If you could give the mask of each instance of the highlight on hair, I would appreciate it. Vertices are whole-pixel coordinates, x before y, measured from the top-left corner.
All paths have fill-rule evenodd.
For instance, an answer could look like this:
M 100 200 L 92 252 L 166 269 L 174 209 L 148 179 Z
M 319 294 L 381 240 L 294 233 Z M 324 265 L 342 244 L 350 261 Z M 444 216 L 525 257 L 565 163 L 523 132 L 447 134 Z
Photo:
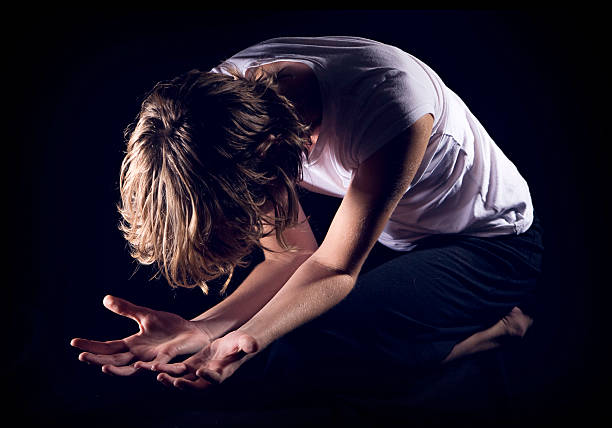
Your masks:
M 248 80 L 226 64 L 223 74 L 193 70 L 171 80 L 158 83 L 145 98 L 137 118 L 126 130 L 127 150 L 121 166 L 119 211 L 122 217 L 119 227 L 130 246 L 131 255 L 143 265 L 157 264 L 157 276 L 163 275 L 172 287 L 200 287 L 208 294 L 207 281 L 226 275 L 227 279 L 220 292 L 225 292 L 236 266 L 244 266 L 246 257 L 260 244 L 261 237 L 274 233 L 282 248 L 289 249 L 282 232 L 297 223 L 299 206 L 296 185 L 301 178 L 303 157 L 308 155 L 309 128 L 302 123 L 290 101 L 278 93 L 275 75 L 261 73 Z

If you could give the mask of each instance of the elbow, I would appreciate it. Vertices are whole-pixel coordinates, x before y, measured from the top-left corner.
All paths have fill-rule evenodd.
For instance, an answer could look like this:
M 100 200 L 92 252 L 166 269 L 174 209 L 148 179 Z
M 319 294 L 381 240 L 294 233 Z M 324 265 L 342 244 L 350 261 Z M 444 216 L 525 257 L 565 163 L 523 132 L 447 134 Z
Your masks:
M 309 259 L 309 262 L 315 263 L 321 268 L 336 275 L 350 277 L 354 283 L 355 282 L 360 272 L 361 265 L 355 264 L 357 263 L 344 262 L 336 257 L 328 253 L 326 254 L 316 250 Z
M 316 265 L 319 269 L 324 271 L 331 275 L 342 277 L 346 277 L 348 281 L 354 283 L 356 280 L 358 272 L 357 273 L 351 270 L 341 266 L 336 265 L 332 263 L 315 252 L 307 261 Z
M 275 263 L 280 263 L 284 265 L 289 265 L 293 266 L 298 267 L 308 260 L 309 260 L 316 250 L 308 249 L 296 249 L 280 252 L 265 252 L 265 261 Z
M 309 260 L 316 253 L 316 249 L 305 249 L 299 248 L 289 252 L 289 257 L 291 257 L 293 263 L 300 265 Z

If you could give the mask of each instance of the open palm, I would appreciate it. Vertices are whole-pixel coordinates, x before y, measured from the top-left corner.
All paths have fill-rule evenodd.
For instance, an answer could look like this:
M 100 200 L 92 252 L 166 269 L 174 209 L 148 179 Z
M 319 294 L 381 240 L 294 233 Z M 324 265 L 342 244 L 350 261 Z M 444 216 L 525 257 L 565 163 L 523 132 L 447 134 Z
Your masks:
M 167 386 L 172 386 L 182 389 L 203 389 L 222 382 L 230 376 L 246 361 L 255 355 L 258 350 L 258 345 L 253 337 L 240 331 L 233 331 L 222 337 L 214 340 L 211 344 L 182 362 L 172 364 L 162 363 L 156 364 L 151 368 L 161 372 L 158 376 L 158 380 Z
M 166 363 L 176 356 L 198 352 L 209 344 L 211 340 L 210 335 L 194 322 L 186 320 L 178 315 L 135 305 L 123 299 L 110 296 L 106 296 L 103 302 L 106 308 L 118 314 L 132 319 L 139 324 L 139 332 L 123 339 L 103 342 L 92 340 L 76 338 L 71 341 L 71 345 L 84 351 L 79 356 L 79 360 L 100 365 L 105 373 L 126 376 L 132 375 L 140 369 L 151 369 L 154 364 Z

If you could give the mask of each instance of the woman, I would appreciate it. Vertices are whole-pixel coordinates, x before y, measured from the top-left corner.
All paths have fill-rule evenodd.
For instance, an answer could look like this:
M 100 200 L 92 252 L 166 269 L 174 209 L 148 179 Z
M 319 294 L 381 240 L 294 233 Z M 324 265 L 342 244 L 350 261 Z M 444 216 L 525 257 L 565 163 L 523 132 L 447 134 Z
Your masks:
M 527 183 L 458 96 L 424 63 L 395 47 L 354 36 L 270 39 L 240 52 L 210 72 L 192 72 L 156 86 L 144 102 L 140 114 L 128 134 L 128 148 L 121 175 L 123 230 L 136 258 L 144 264 L 156 264 L 172 286 L 205 287 L 208 280 L 231 274 L 257 246 L 266 257 L 230 296 L 191 321 L 109 296 L 103 300 L 108 309 L 139 322 L 139 334 L 108 342 L 73 339 L 83 361 L 101 365 L 104 372 L 127 376 L 144 369 L 159 372 L 158 380 L 169 386 L 200 389 L 226 380 L 249 359 L 265 361 L 265 372 L 280 377 L 316 374 L 343 382 L 363 366 L 383 368 L 375 377 L 390 380 L 424 365 L 436 365 L 498 346 L 505 337 L 523 337 L 532 320 L 528 313 L 541 267 L 542 245 Z M 299 201 L 297 187 L 343 199 L 320 246 L 316 242 Z M 365 274 L 359 275 L 374 245 L 384 246 L 393 257 Z M 182 362 L 170 363 L 176 356 L 193 354 Z

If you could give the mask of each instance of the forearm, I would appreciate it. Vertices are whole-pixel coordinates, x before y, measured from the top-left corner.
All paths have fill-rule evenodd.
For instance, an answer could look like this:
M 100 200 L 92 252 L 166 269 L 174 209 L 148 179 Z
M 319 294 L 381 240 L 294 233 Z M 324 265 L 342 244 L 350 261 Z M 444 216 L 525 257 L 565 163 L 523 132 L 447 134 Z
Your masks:
M 250 335 L 257 341 L 259 349 L 264 348 L 275 340 L 303 324 L 317 317 L 333 307 L 346 297 L 356 283 L 354 277 L 321 264 L 311 257 L 298 268 L 286 284 L 260 311 L 242 326 L 238 329 Z
M 192 320 L 200 323 L 213 338 L 217 338 L 237 328 L 243 324 L 261 309 L 283 286 L 300 265 L 309 257 L 310 253 L 300 253 L 265 260 L 255 267 L 238 288 L 227 298 Z

